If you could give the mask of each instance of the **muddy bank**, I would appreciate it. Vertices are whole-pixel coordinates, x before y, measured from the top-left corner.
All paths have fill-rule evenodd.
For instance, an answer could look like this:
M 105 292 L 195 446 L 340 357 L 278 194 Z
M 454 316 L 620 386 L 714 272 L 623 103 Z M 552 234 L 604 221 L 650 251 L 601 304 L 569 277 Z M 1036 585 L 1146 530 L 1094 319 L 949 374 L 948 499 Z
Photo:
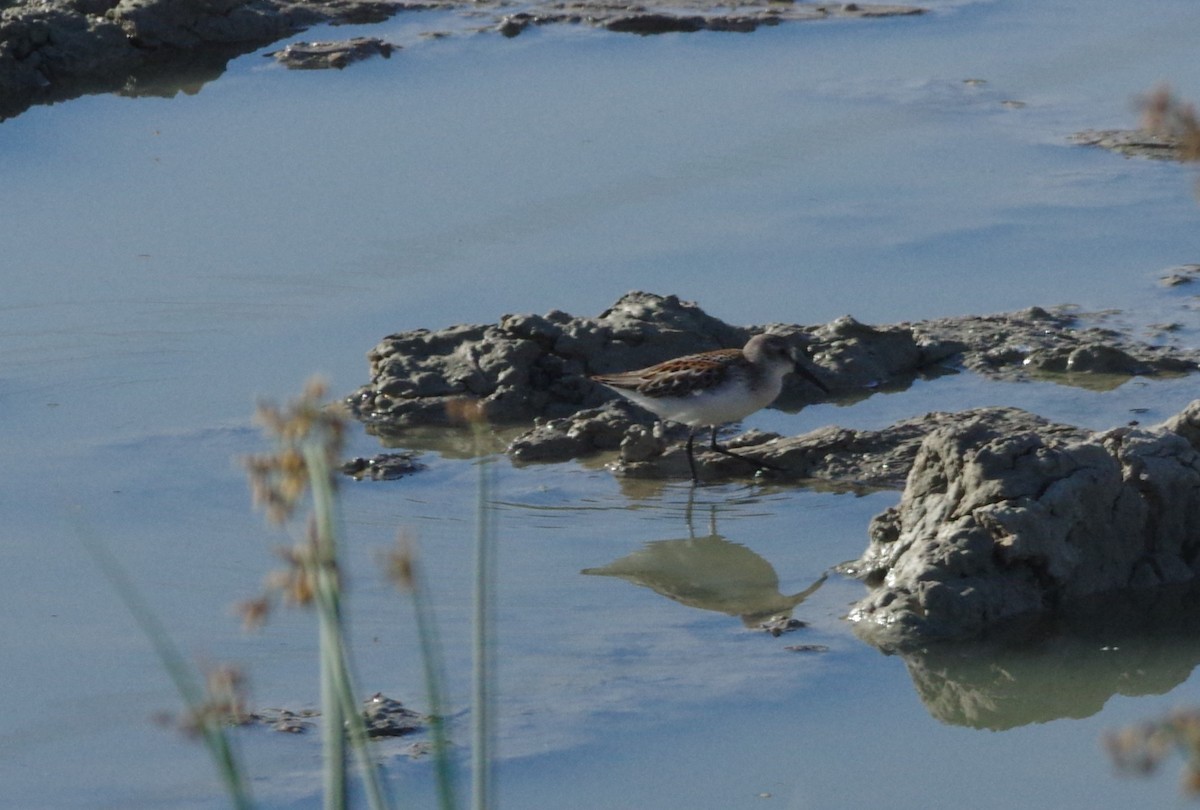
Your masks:
M 1200 358 L 1194 350 L 1152 345 L 1087 322 L 1085 316 L 1063 310 L 1032 308 L 1021 312 L 873 326 L 844 317 L 823 325 L 773 324 L 745 327 L 728 324 L 675 297 L 633 291 L 593 319 L 555 311 L 543 315 L 508 315 L 491 325 L 460 325 L 437 331 L 421 329 L 389 335 L 369 352 L 370 381 L 345 400 L 353 413 L 375 433 L 402 443 L 404 433 L 414 428 L 449 423 L 447 405 L 464 396 L 480 403 L 485 418 L 494 425 L 534 424 L 508 446 L 517 462 L 557 462 L 619 449 L 618 471 L 635 477 L 686 477 L 683 428 L 659 424 L 652 416 L 590 380 L 588 375 L 638 368 L 687 353 L 743 345 L 751 334 L 767 330 L 787 335 L 834 397 L 847 403 L 908 384 L 917 377 L 951 373 L 962 367 L 1011 381 L 1048 373 L 1064 383 L 1084 384 L 1091 380 L 1192 371 Z M 966 417 L 952 414 L 932 414 L 878 432 L 829 428 L 791 439 L 756 432 L 732 439 L 729 446 L 780 467 L 783 478 L 820 478 L 854 485 L 900 487 L 915 454 L 918 441 L 928 430 Z M 751 474 L 743 461 L 700 451 L 696 457 L 707 479 Z M 816 399 L 815 387 L 789 379 L 776 407 L 795 411 Z M 991 418 L 1002 420 L 1033 418 L 999 410 Z
M 670 4 L 607 2 L 554 2 L 537 5 L 533 10 L 504 15 L 495 28 L 505 36 L 515 36 L 530 26 L 553 24 L 585 24 L 616 32 L 649 35 L 678 32 L 717 31 L 749 33 L 763 26 L 772 26 L 787 22 L 813 21 L 837 18 L 861 19 L 897 16 L 913 16 L 923 14 L 925 10 L 917 6 L 886 4 L 772 2 L 768 0 L 752 0 L 746 3 L 720 4 L 703 0 L 688 0 Z
M 660 7 L 632 2 L 543 2 L 514 13 L 504 0 L 177 0 L 8 0 L 0 3 L 0 120 L 19 114 L 33 104 L 62 100 L 93 92 L 119 92 L 129 95 L 172 95 L 180 91 L 190 92 L 221 74 L 229 60 L 319 23 L 377 23 L 401 11 L 436 9 L 461 11 L 465 20 L 460 32 L 494 31 L 510 38 L 531 25 L 583 24 L 637 34 L 708 30 L 751 32 L 760 26 L 807 20 L 917 15 L 921 8 L 900 5 L 779 3 L 760 0 L 738 4 L 735 11 L 705 0 L 685 0 Z M 298 54 L 295 64 L 310 67 L 341 67 L 362 56 L 391 53 L 392 43 L 370 49 L 334 43 L 315 44 L 327 53 Z M 431 29 L 424 34 L 435 38 L 451 32 Z
M 92 92 L 120 92 L 130 95 L 172 95 L 180 90 L 198 86 L 220 74 L 230 59 L 321 22 L 365 23 L 381 21 L 411 5 L 380 0 L 118 0 L 40 0 L 36 2 L 8 3 L 0 13 L 0 119 L 16 115 L 32 104 L 61 100 Z
M 1154 591 L 1195 581 L 1200 561 L 1200 399 L 1159 427 L 1123 427 L 1095 433 L 1047 423 L 1029 430 L 1004 430 L 983 419 L 936 429 L 921 441 L 900 502 L 871 521 L 869 546 L 861 558 L 846 569 L 866 582 L 871 592 L 849 612 L 861 635 L 882 647 L 902 647 L 934 639 L 974 637 L 1019 616 L 1053 615 L 1070 605 L 1100 593 Z

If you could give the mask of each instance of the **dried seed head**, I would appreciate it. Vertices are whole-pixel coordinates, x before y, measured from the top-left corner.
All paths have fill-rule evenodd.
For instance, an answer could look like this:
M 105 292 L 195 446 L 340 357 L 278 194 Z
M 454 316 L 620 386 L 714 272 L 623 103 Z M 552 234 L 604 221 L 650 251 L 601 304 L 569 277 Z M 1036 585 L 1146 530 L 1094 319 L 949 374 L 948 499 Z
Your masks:
M 1189 763 L 1184 769 L 1181 775 L 1181 790 L 1190 797 L 1194 797 L 1200 794 L 1200 766 L 1194 763 Z
M 1141 128 L 1152 133 L 1160 133 L 1165 126 L 1173 101 L 1169 86 L 1160 84 L 1142 98 L 1140 104 L 1142 117 Z
M 398 533 L 394 549 L 386 554 L 386 570 L 388 578 L 398 587 L 405 590 L 411 590 L 415 587 L 416 577 L 416 557 L 414 544 L 410 535 L 402 531 Z
M 265 594 L 257 598 L 241 602 L 235 608 L 236 613 L 241 617 L 244 629 L 248 631 L 258 629 L 265 625 L 271 609 L 271 600 L 269 595 Z
M 336 481 L 332 472 L 338 465 L 344 444 L 347 418 L 343 407 L 335 406 L 328 407 L 322 403 L 327 387 L 324 382 L 314 378 L 308 382 L 301 397 L 282 408 L 269 403 L 259 404 L 255 419 L 276 442 L 276 451 L 272 454 L 250 456 L 245 462 L 255 506 L 264 510 L 272 523 L 283 523 L 292 518 L 312 484 L 313 472 L 305 460 L 305 454 L 314 448 L 328 461 L 329 480 L 320 483 L 335 487 Z
M 1140 103 L 1142 119 L 1141 123 L 1142 129 L 1154 135 L 1173 141 L 1179 150 L 1179 158 L 1184 161 L 1200 161 L 1200 123 L 1194 105 L 1176 98 L 1166 84 L 1157 87 L 1141 99 Z
M 200 705 L 192 707 L 179 721 L 179 728 L 188 736 L 199 736 L 208 729 L 231 724 L 243 724 L 250 721 L 251 715 L 248 710 L 245 695 L 245 678 L 240 669 L 231 665 L 219 665 L 208 670 L 205 675 L 205 700 Z
M 319 402 L 326 397 L 328 388 L 327 384 L 322 378 L 314 376 L 307 381 L 303 390 L 302 399 L 309 402 Z

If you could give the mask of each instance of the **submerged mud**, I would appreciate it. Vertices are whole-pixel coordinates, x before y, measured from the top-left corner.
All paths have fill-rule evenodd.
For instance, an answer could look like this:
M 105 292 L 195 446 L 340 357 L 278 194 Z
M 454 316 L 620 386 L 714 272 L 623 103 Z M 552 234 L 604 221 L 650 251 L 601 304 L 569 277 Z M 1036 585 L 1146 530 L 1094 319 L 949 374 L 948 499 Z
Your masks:
M 1080 145 L 1099 147 L 1129 157 L 1136 157 L 1180 162 L 1186 160 L 1186 147 L 1183 139 L 1174 135 L 1140 129 L 1134 130 L 1087 130 L 1071 135 L 1070 142 Z
M 129 95 L 170 95 L 197 87 L 221 74 L 229 60 L 320 23 L 378 23 L 400 12 L 438 9 L 458 11 L 471 22 L 462 28 L 464 32 L 493 31 L 512 37 L 531 25 L 583 24 L 637 34 L 708 30 L 751 32 L 760 26 L 807 20 L 916 15 L 923 9 L 902 5 L 781 3 L 758 0 L 737 4 L 735 12 L 710 0 L 683 0 L 661 5 L 620 1 L 535 3 L 514 14 L 507 0 L 169 0 L 0 0 L 0 120 L 19 114 L 33 104 L 57 101 L 92 92 L 119 92 Z M 368 48 L 350 42 L 301 45 L 290 64 L 306 67 L 342 67 L 360 57 L 391 53 L 392 43 Z M 449 32 L 431 29 L 424 34 L 435 38 Z

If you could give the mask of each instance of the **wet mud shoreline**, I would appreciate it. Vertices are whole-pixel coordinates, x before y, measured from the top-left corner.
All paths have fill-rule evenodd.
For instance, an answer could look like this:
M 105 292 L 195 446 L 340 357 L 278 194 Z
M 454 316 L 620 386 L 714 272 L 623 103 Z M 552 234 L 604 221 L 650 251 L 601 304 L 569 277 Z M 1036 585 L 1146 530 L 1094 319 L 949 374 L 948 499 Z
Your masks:
M 869 592 L 849 613 L 862 635 L 885 647 L 934 638 L 971 637 L 1019 616 L 1057 614 L 1067 605 L 1112 591 L 1151 592 L 1195 581 L 1200 562 L 1200 402 L 1159 426 L 1122 425 L 1091 432 L 1009 407 L 931 413 L 871 432 L 830 426 L 797 437 L 750 432 L 727 440 L 726 445 L 773 468 L 763 478 L 858 490 L 901 489 L 901 502 L 872 521 L 867 551 L 844 571 L 862 579 Z M 834 399 L 847 403 L 926 378 L 965 370 L 1009 381 L 1048 376 L 1068 385 L 1113 386 L 1132 376 L 1184 375 L 1200 369 L 1200 350 L 1123 333 L 1093 315 L 1036 307 L 1019 312 L 871 326 L 846 317 L 822 325 L 725 323 L 673 296 L 630 292 L 599 316 L 505 315 L 496 323 L 404 332 L 386 337 L 369 354 L 371 380 L 345 400 L 351 411 L 375 433 L 402 441 L 406 431 L 449 425 L 455 401 L 472 400 L 487 423 L 525 428 L 506 448 L 516 463 L 553 463 L 608 454 L 612 471 L 627 478 L 678 479 L 687 475 L 682 431 L 632 407 L 589 379 L 590 375 L 642 367 L 686 353 L 743 345 L 752 333 L 781 333 L 809 359 Z M 435 9 L 458 12 L 467 22 L 453 32 L 516 36 L 533 25 L 571 24 L 641 35 L 701 31 L 751 32 L 762 26 L 836 18 L 917 17 L 920 6 L 753 1 L 731 7 L 695 0 L 663 6 L 617 2 L 552 2 L 516 7 L 502 0 L 395 2 L 383 0 L 57 0 L 36 3 L 0 0 L 0 120 L 31 106 L 94 92 L 167 95 L 219 76 L 230 59 L 318 24 L 375 24 L 403 12 Z M 339 68 L 364 57 L 389 56 L 400 47 L 369 37 L 338 43 L 292 44 L 274 55 L 288 67 Z M 1178 140 L 1148 131 L 1081 132 L 1072 141 L 1135 156 L 1188 159 Z M 755 469 L 737 458 L 701 451 L 696 461 L 704 482 L 749 478 Z M 349 474 L 394 479 L 419 469 L 403 454 L 355 461 Z M 818 395 L 812 388 L 792 383 L 776 404 L 785 411 L 801 409 Z M 1185 269 L 1164 283 L 1190 283 L 1196 273 Z
M 727 446 L 775 469 L 757 472 L 742 459 L 700 450 L 695 461 L 705 483 L 751 477 L 852 489 L 902 489 L 900 502 L 872 520 L 867 551 L 842 571 L 863 581 L 869 592 L 848 614 L 862 637 L 888 649 L 936 639 L 970 638 L 1025 615 L 1052 615 L 1099 593 L 1171 589 L 1193 582 L 1200 571 L 1200 399 L 1161 426 L 1120 425 L 1100 432 L 1053 422 L 1014 407 L 990 407 L 958 412 L 933 412 L 872 432 L 830 426 L 791 438 L 754 431 L 727 439 Z M 673 296 L 632 291 L 595 318 L 558 313 L 504 316 L 496 323 L 404 332 L 389 336 L 368 353 L 372 380 L 345 399 L 348 408 L 374 432 L 402 443 L 405 431 L 450 424 L 455 402 L 470 400 L 493 425 L 531 425 L 506 448 L 517 463 L 553 463 L 609 452 L 614 474 L 638 478 L 687 479 L 686 429 L 662 423 L 589 379 L 594 373 L 641 367 L 683 354 L 744 344 L 750 334 L 768 331 L 786 336 L 829 390 L 829 398 L 850 402 L 925 377 L 968 370 L 1008 382 L 1054 374 L 1059 383 L 1105 387 L 1134 376 L 1181 375 L 1200 368 L 1200 349 L 1138 339 L 1080 313 L 1034 307 L 1020 312 L 872 326 L 844 317 L 823 325 L 774 324 L 745 327 L 728 324 Z M 814 387 L 793 382 L 776 407 L 799 409 L 819 395 Z
M 371 380 L 345 399 L 351 412 L 379 436 L 400 438 L 409 429 L 450 424 L 452 403 L 464 397 L 478 403 L 483 418 L 493 425 L 528 425 L 507 449 L 515 462 L 559 462 L 618 450 L 617 473 L 637 477 L 678 477 L 685 466 L 679 426 L 664 425 L 588 378 L 593 374 L 642 367 L 688 353 L 743 345 L 752 333 L 770 331 L 787 336 L 831 392 L 828 398 L 847 403 L 906 386 L 918 377 L 935 377 L 964 369 L 1006 381 L 1048 377 L 1068 385 L 1111 386 L 1136 375 L 1179 375 L 1200 368 L 1200 350 L 1139 339 L 1095 322 L 1084 314 L 1036 307 L 1015 313 L 947 318 L 879 326 L 863 324 L 847 316 L 819 326 L 776 324 L 743 327 L 726 323 L 675 297 L 632 291 L 594 319 L 555 311 L 542 315 L 505 315 L 495 324 L 459 325 L 436 331 L 421 329 L 389 335 L 368 353 Z M 976 418 L 972 415 L 935 413 L 876 432 L 826 428 L 804 436 L 787 438 L 756 432 L 732 439 L 731 446 L 781 468 L 780 478 L 817 478 L 849 486 L 899 488 L 922 436 L 933 428 Z M 716 453 L 697 456 L 710 479 L 746 476 L 745 464 Z M 815 388 L 790 379 L 775 407 L 792 412 L 816 400 Z M 1025 425 L 1030 419 L 997 407 L 987 417 Z

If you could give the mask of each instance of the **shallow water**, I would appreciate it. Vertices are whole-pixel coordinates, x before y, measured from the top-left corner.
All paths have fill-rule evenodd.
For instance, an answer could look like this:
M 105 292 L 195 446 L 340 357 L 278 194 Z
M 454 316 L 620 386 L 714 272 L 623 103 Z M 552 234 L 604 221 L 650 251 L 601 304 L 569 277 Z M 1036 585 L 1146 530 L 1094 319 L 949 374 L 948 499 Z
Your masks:
M 285 397 L 317 370 L 346 392 L 366 378 L 365 350 L 389 332 L 552 309 L 596 315 L 628 288 L 678 294 L 735 323 L 818 322 L 847 313 L 872 323 L 1072 302 L 1086 309 L 1121 308 L 1130 323 L 1180 322 L 1174 339 L 1192 341 L 1197 322 L 1190 294 L 1156 285 L 1161 269 L 1197 260 L 1199 211 L 1189 170 L 1065 145 L 1073 130 L 1132 125 L 1131 97 L 1165 78 L 1195 97 L 1194 3 L 1155 2 L 1153 14 L 1130 4 L 946 3 L 921 19 L 783 26 L 746 36 L 707 34 L 643 38 L 564 28 L 421 42 L 415 13 L 378 27 L 312 32 L 307 38 L 367 33 L 405 40 L 405 51 L 337 73 L 285 72 L 258 54 L 236 60 L 222 79 L 175 99 L 88 98 L 31 111 L 0 126 L 0 201 L 6 216 L 0 367 L 3 447 L 5 681 L 0 730 L 0 798 L 18 807 L 218 807 L 224 802 L 202 751 L 149 719 L 177 703 L 151 652 L 76 537 L 100 537 L 130 570 L 182 647 L 201 662 L 238 661 L 251 675 L 256 705 L 305 707 L 317 699 L 312 617 L 281 613 L 260 635 L 244 636 L 226 606 L 256 592 L 280 542 L 251 511 L 235 457 L 263 447 L 248 418 L 255 396 Z M 866 521 L 898 498 L 731 485 L 702 488 L 619 483 L 598 464 L 516 468 L 497 462 L 500 802 L 513 807 L 736 807 L 767 802 L 788 807 L 925 806 L 1127 806 L 1174 801 L 1175 779 L 1117 780 L 1096 743 L 1102 730 L 1197 700 L 1189 647 L 1166 640 L 1151 661 L 1156 689 L 1115 689 L 1103 660 L 1047 656 L 1028 670 L 1081 698 L 1052 715 L 999 733 L 946 724 L 922 702 L 905 665 L 858 642 L 840 617 L 862 588 L 834 575 L 794 610 L 808 627 L 777 638 L 743 629 L 748 601 L 798 593 L 866 546 Z M 343 501 L 361 684 L 421 705 L 409 607 L 377 574 L 377 554 L 401 526 L 417 533 L 444 641 L 455 710 L 465 711 L 475 462 L 427 451 L 428 470 L 402 482 L 348 484 Z M 1042 382 L 1002 385 L 959 373 L 846 405 L 757 414 L 747 425 L 794 433 L 831 423 L 870 428 L 926 411 L 1009 403 L 1091 427 L 1161 420 L 1194 397 L 1194 380 L 1132 381 L 1105 393 Z M 265 806 L 317 806 L 317 738 L 238 732 Z M 382 744 L 400 794 L 431 795 L 428 766 Z M 733 559 L 750 585 L 701 600 L 687 587 Z M 581 571 L 651 554 L 658 588 Z M 353 452 L 375 453 L 375 440 L 356 434 Z M 826 645 L 828 652 L 789 652 L 794 644 Z

